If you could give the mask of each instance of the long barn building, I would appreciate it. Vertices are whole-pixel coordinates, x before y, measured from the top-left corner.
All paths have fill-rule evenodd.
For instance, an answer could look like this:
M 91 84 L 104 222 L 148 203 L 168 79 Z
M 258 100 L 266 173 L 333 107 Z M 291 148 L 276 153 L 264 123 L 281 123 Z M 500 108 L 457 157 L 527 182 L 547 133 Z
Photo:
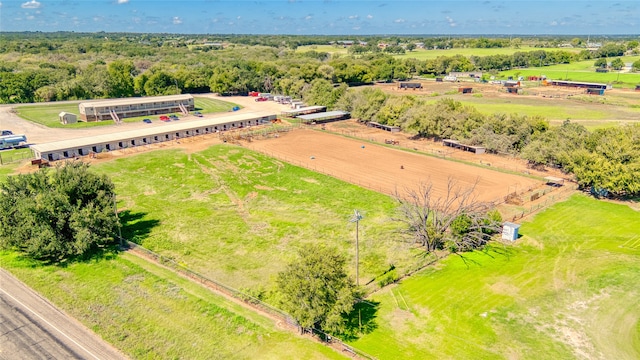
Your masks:
M 85 121 L 118 120 L 122 118 L 162 114 L 177 112 L 183 113 L 195 110 L 195 104 L 193 96 L 189 94 L 184 94 L 180 95 L 176 95 L 149 97 L 145 97 L 105 100 L 83 102 L 79 104 L 80 118 Z
M 36 159 L 42 159 L 53 161 L 88 155 L 105 151 L 111 151 L 146 145 L 224 131 L 267 123 L 277 118 L 276 114 L 263 112 L 253 112 L 255 113 L 238 114 L 229 116 L 209 118 L 195 121 L 189 121 L 166 124 L 162 123 L 148 128 L 94 136 L 33 145 L 31 147 Z

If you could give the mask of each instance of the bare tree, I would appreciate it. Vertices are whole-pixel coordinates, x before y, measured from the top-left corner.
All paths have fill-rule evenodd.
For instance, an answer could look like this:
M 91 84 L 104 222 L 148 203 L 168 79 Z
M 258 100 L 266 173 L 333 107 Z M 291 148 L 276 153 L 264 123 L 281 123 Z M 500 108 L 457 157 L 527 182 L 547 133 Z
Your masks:
M 413 235 L 416 242 L 428 252 L 446 248 L 455 252 L 468 250 L 482 246 L 490 239 L 493 234 L 500 231 L 501 219 L 497 211 L 491 211 L 493 203 L 479 201 L 475 191 L 478 181 L 468 188 L 461 187 L 456 180 L 449 178 L 444 194 L 440 195 L 431 182 L 422 183 L 415 189 L 406 189 L 403 195 L 396 190 L 395 197 L 400 204 L 399 210 L 401 215 L 397 220 L 407 224 L 407 231 Z

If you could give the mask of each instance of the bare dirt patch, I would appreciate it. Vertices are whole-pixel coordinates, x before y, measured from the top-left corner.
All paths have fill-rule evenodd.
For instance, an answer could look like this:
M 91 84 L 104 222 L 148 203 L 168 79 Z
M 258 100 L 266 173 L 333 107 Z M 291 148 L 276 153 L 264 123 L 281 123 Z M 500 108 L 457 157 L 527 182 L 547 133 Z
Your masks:
M 522 189 L 540 186 L 540 181 L 520 176 L 498 172 L 488 168 L 478 167 L 369 143 L 325 132 L 307 129 L 301 129 L 284 134 L 278 138 L 243 143 L 246 147 L 306 168 L 333 176 L 364 187 L 387 194 L 393 194 L 397 191 L 402 192 L 415 187 L 422 182 L 432 181 L 437 194 L 445 194 L 448 179 L 453 178 L 463 187 L 470 187 L 477 181 L 476 194 L 480 200 L 491 201 L 502 199 L 512 189 L 516 186 Z

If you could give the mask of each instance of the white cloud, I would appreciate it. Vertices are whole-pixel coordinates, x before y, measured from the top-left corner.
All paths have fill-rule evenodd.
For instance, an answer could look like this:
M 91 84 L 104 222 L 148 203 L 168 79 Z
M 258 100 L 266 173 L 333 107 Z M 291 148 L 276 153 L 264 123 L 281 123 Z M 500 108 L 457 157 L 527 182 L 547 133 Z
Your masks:
M 351 29 L 355 30 L 359 30 L 362 28 L 359 26 L 355 26 Z
M 33 20 L 35 17 L 33 15 L 29 15 L 25 18 L 28 20 Z
M 347 18 L 351 19 L 357 19 L 360 17 L 357 15 L 352 15 Z
M 457 24 L 455 22 L 451 17 L 447 16 L 446 15 L 446 19 L 451 27 L 455 27 Z
M 558 25 L 557 21 L 552 21 L 548 24 L 551 26 L 556 26 Z
M 2 6 L 2 2 L 0 2 L 0 9 Z
M 40 8 L 41 4 L 41 3 L 35 0 L 31 0 L 22 4 L 21 7 L 25 9 L 35 9 Z
M 394 19 L 394 23 L 404 23 L 405 21 L 405 19 L 399 18 L 395 20 Z
M 240 20 L 241 18 L 241 16 L 237 16 L 237 20 Z
M 365 17 L 368 19 L 373 19 L 373 15 L 370 14 Z
M 303 19 L 307 20 L 311 20 L 312 18 L 312 16 L 310 15 L 308 15 Z
M 129 2 L 129 0 L 117 0 L 117 4 L 125 4 Z
M 173 17 L 172 22 L 175 25 L 183 24 L 181 23 L 183 22 L 181 18 L 176 16 L 177 17 Z

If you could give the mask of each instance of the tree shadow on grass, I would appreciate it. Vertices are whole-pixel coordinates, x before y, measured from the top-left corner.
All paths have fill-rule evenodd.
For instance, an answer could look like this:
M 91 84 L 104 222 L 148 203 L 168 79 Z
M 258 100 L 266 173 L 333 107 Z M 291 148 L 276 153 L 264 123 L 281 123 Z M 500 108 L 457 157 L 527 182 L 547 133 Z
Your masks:
M 124 239 L 140 245 L 144 239 L 148 237 L 152 229 L 160 224 L 160 221 L 155 219 L 144 219 L 147 213 L 141 212 L 132 212 L 129 210 L 125 210 L 118 214 L 122 226 L 121 230 L 121 234 Z
M 348 316 L 345 328 L 345 333 L 339 334 L 343 341 L 353 341 L 358 339 L 362 335 L 370 333 L 375 330 L 378 326 L 376 321 L 378 309 L 380 303 L 366 300 L 362 300 L 355 304 L 353 310 Z
M 473 251 L 473 253 L 478 253 L 493 259 L 500 257 L 504 257 L 508 259 L 512 256 L 515 251 L 514 249 L 508 246 L 491 245 L 487 245 L 482 249 Z M 464 255 L 469 253 L 459 252 L 454 254 L 461 258 L 468 270 L 471 264 L 481 267 L 483 266 L 483 264 L 478 257 L 474 258 Z

